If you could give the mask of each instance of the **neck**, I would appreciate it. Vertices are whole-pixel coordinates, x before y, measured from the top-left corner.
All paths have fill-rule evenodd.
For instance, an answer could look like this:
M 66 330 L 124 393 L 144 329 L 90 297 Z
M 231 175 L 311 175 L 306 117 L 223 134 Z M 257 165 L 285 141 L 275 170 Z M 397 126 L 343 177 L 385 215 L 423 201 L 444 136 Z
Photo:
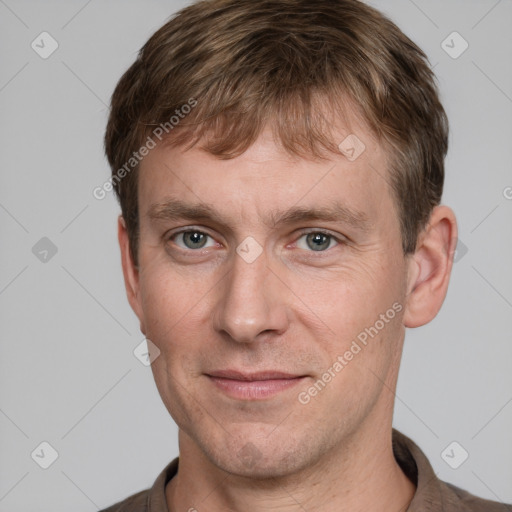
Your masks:
M 234 512 L 279 510 L 284 512 L 306 510 L 328 512 L 382 512 L 391 510 L 401 512 L 406 510 L 414 495 L 415 487 L 401 470 L 393 455 L 391 440 L 391 424 L 385 426 L 373 421 L 373 428 L 363 428 L 352 435 L 340 449 L 331 451 L 310 467 L 285 477 L 257 480 L 227 473 L 216 466 L 201 452 L 189 436 L 180 431 L 180 459 L 178 473 L 168 484 L 166 490 L 167 503 L 170 511 L 184 510 L 218 512 L 229 510 Z

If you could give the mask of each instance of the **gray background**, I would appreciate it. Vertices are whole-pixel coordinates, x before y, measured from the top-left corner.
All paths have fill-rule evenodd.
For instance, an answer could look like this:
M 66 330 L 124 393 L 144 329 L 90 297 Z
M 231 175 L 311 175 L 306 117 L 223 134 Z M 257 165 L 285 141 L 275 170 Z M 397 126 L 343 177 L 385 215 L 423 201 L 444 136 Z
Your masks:
M 1 160 L 0 221 L 2 244 L 0 259 L 1 354 L 0 363 L 0 512 L 94 511 L 151 485 L 158 473 L 177 453 L 176 427 L 161 402 L 149 370 L 132 354 L 143 338 L 125 297 L 115 230 L 118 207 L 111 193 L 102 202 L 94 198 L 91 191 L 106 180 L 110 172 L 101 150 L 109 99 L 117 80 L 134 59 L 140 46 L 185 1 L 54 1 L 0 0 L 0 120 Z M 453 207 L 459 220 L 460 243 L 449 292 L 441 313 L 431 324 L 408 332 L 396 399 L 395 426 L 414 439 L 427 454 L 439 476 L 484 497 L 512 502 L 512 332 L 512 187 L 512 67 L 512 4 L 510 0 L 446 1 L 400 0 L 374 2 L 426 51 L 436 71 L 452 127 L 444 203 Z M 45 30 L 60 44 L 50 58 L 42 59 L 30 45 Z M 470 44 L 468 50 L 454 60 L 440 45 L 455 30 Z M 455 440 L 469 453 L 469 458 L 455 470 L 440 455 Z M 31 458 L 31 453 L 45 440 L 60 454 L 47 470 L 35 463 L 50 455 L 48 449 Z M 447 39 L 452 52 L 462 49 L 461 39 Z M 44 236 L 58 249 L 53 256 L 47 241 L 39 242 Z M 455 462 L 462 454 L 458 447 L 450 454 Z

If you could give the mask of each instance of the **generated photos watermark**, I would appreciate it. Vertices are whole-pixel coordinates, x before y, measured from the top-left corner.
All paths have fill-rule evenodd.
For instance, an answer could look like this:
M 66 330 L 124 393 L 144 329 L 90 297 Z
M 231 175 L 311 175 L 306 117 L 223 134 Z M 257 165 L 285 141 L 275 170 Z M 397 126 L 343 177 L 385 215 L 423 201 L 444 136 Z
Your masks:
M 148 155 L 150 151 L 156 147 L 158 141 L 162 141 L 164 137 L 170 133 L 197 105 L 197 99 L 191 98 L 179 108 L 175 110 L 175 115 L 172 115 L 166 123 L 161 123 L 152 131 L 152 135 L 148 136 L 145 143 L 136 151 L 133 152 L 132 155 L 123 166 L 118 169 L 113 175 L 100 186 L 95 187 L 92 192 L 95 199 L 99 200 L 103 200 L 125 176 L 138 166 L 139 163 Z
M 313 397 L 317 396 L 354 358 L 358 354 L 366 347 L 370 338 L 372 339 L 380 333 L 385 327 L 403 308 L 402 303 L 396 302 L 384 313 L 379 315 L 379 319 L 371 326 L 366 328 L 357 335 L 356 339 L 353 340 L 348 350 L 345 351 L 343 355 L 339 355 L 334 362 L 312 386 L 298 394 L 298 400 L 301 404 L 305 405 L 309 403 Z

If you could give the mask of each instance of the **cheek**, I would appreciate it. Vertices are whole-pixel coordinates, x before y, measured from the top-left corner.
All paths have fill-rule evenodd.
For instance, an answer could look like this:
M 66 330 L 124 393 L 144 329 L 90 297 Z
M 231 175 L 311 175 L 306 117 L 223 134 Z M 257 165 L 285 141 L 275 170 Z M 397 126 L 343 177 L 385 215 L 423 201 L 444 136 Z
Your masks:
M 209 317 L 209 311 L 211 307 L 211 283 L 203 278 L 183 276 L 176 272 L 171 272 L 166 265 L 158 269 L 154 267 L 151 272 L 146 272 L 144 277 L 141 281 L 141 290 L 142 304 L 147 330 L 147 337 L 153 341 L 163 353 L 173 351 L 176 355 L 181 349 L 189 351 L 196 345 L 200 346 L 205 337 L 199 333 L 204 333 L 204 329 Z
M 287 277 L 297 298 L 307 306 L 306 310 L 309 314 L 312 323 L 322 321 L 334 337 L 340 339 L 347 339 L 347 334 L 357 334 L 357 330 L 371 325 L 395 303 L 402 301 L 403 285 L 400 270 L 397 265 L 388 259 L 376 255 L 365 259 L 346 261 L 342 267 L 324 272 L 315 271 L 314 275 L 310 272 L 296 273 Z
M 150 272 L 146 272 L 141 282 L 141 291 L 142 305 L 147 326 L 148 331 L 147 336 L 158 345 L 161 345 L 162 337 L 166 334 L 171 335 L 173 330 L 179 325 L 180 319 L 184 318 L 188 309 L 187 299 L 191 294 L 187 294 L 182 283 L 171 277 L 168 273 L 159 272 L 154 269 Z M 161 350 L 165 347 L 159 346 Z

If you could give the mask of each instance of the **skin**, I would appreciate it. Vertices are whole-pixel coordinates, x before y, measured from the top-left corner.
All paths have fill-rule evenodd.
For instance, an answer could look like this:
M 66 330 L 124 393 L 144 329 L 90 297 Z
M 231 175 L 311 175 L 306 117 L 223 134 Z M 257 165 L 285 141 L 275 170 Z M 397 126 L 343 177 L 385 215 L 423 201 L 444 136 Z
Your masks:
M 179 427 L 180 469 L 165 489 L 169 510 L 226 511 L 405 511 L 416 490 L 395 461 L 391 445 L 393 402 L 406 327 L 417 327 L 434 319 L 447 293 L 457 232 L 456 219 L 450 207 L 436 206 L 412 256 L 403 256 L 397 211 L 387 181 L 386 154 L 364 126 L 354 121 L 350 128 L 366 145 L 366 150 L 352 163 L 341 153 L 323 161 L 292 156 L 275 143 L 268 128 L 245 153 L 231 160 L 220 160 L 196 146 L 186 151 L 178 147 L 158 146 L 142 161 L 139 177 L 140 238 L 137 269 L 132 262 L 123 218 L 119 218 L 119 238 L 127 295 L 144 334 L 161 352 L 152 364 L 155 382 L 165 405 Z M 219 389 L 208 375 L 224 368 L 246 372 L 277 370 L 303 376 L 299 383 L 266 399 L 232 398 Z M 306 405 L 297 400 L 299 393 L 311 388 L 350 347 L 353 340 L 397 303 L 403 307 Z M 292 223 L 270 222 L 269 212 L 327 207 L 335 201 L 366 216 L 365 230 L 340 220 L 295 219 Z M 176 198 L 187 205 L 207 204 L 215 213 L 215 218 L 151 218 L 156 205 Z M 250 264 L 235 251 L 249 235 L 263 250 Z M 190 235 L 176 234 L 182 229 L 209 234 L 203 249 L 190 248 Z M 331 233 L 320 251 L 302 231 Z M 340 127 L 337 132 L 340 142 L 351 132 Z

